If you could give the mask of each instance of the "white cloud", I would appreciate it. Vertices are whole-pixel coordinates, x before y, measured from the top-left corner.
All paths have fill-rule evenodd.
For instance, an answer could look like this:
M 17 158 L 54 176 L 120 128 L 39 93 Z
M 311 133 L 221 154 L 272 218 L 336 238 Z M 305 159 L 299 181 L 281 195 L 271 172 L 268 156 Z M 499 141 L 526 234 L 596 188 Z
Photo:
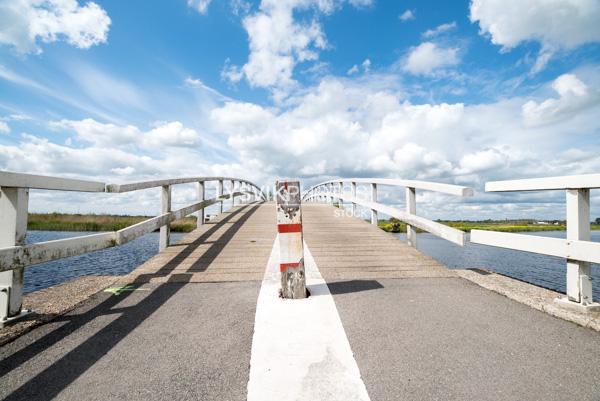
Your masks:
M 423 35 L 426 38 L 432 38 L 449 31 L 454 29 L 458 26 L 454 20 L 453 22 L 442 24 L 438 26 L 434 29 L 430 29 L 424 32 Z
M 3 121 L 0 121 L 0 133 L 5 134 L 7 134 L 11 132 L 11 130 L 7 123 Z
M 201 14 L 207 14 L 208 10 L 208 8 L 212 0 L 188 0 L 187 2 L 188 6 L 193 8 Z
M 230 5 L 232 12 L 236 15 L 244 15 L 248 13 L 249 13 L 250 9 L 251 9 L 252 5 L 249 1 L 243 0 L 230 0 Z
M 499 169 L 508 166 L 509 156 L 497 148 L 491 148 L 467 154 L 460 159 L 458 167 L 456 171 L 461 174 L 469 174 L 486 172 L 493 169 Z
M 565 74 L 558 77 L 552 84 L 552 89 L 560 96 L 557 98 L 550 98 L 538 103 L 534 100 L 527 101 L 522 107 L 522 114 L 524 121 L 527 125 L 534 126 L 547 124 L 571 118 L 583 110 L 596 105 L 600 104 L 600 92 L 590 88 L 573 74 Z
M 92 1 L 80 6 L 77 0 L 0 0 L 0 44 L 12 45 L 19 53 L 42 53 L 38 41 L 49 43 L 64 39 L 70 44 L 84 49 L 107 41 L 108 32 L 111 21 L 105 10 Z
M 542 47 L 539 57 L 532 69 L 532 73 L 538 72 L 544 67 L 555 51 L 562 49 L 572 49 L 583 44 L 600 41 L 600 2 L 593 0 L 532 0 L 527 2 L 525 7 L 521 0 L 472 0 L 470 7 L 470 21 L 479 23 L 481 33 L 489 35 L 492 43 L 502 46 L 502 51 L 508 51 L 525 41 L 538 41 Z
M 185 85 L 192 88 L 201 90 L 217 96 L 219 98 L 227 100 L 231 100 L 232 99 L 213 88 L 207 85 L 199 79 L 189 77 L 184 80 Z
M 538 107 L 548 100 L 589 97 L 598 92 L 597 69 L 559 77 L 534 97 L 514 98 L 487 104 L 435 103 L 412 103 L 383 75 L 372 73 L 358 79 L 324 78 L 319 84 L 292 95 L 284 105 L 270 108 L 247 102 L 228 101 L 210 112 L 208 130 L 222 135 L 228 143 L 234 162 L 218 163 L 206 159 L 196 131 L 178 122 L 158 123 L 148 130 L 132 125 L 103 124 L 94 120 L 65 120 L 54 123 L 54 128 L 74 132 L 71 145 L 60 145 L 36 136 L 24 135 L 20 144 L 0 145 L 0 169 L 99 179 L 108 181 L 148 179 L 154 177 L 197 175 L 229 175 L 246 177 L 264 183 L 270 183 L 277 176 L 300 176 L 305 186 L 328 177 L 372 176 L 430 180 L 468 185 L 481 190 L 484 181 L 594 172 L 600 170 L 600 147 L 594 139 L 600 131 L 600 103 L 590 103 L 584 108 L 571 108 L 568 119 L 546 119 L 542 129 L 524 122 L 523 106 L 532 100 Z M 529 202 L 526 207 L 513 203 L 506 207 L 498 204 L 506 199 L 479 193 L 476 202 L 486 202 L 483 210 L 470 203 L 424 194 L 419 212 L 428 217 L 476 217 L 523 216 L 536 199 L 524 197 L 517 198 Z M 141 207 L 139 202 L 131 201 L 132 205 L 114 204 L 96 205 L 100 210 Z M 552 214 L 555 208 L 540 204 L 536 206 L 539 213 Z M 554 91 L 558 97 L 550 99 L 544 94 L 546 90 Z M 44 206 L 51 211 L 56 207 Z
M 301 176 L 305 185 L 331 177 L 370 176 L 407 178 L 459 183 L 481 189 L 484 181 L 595 172 L 600 168 L 600 145 L 579 149 L 573 137 L 574 133 L 588 143 L 600 130 L 600 122 L 596 117 L 600 104 L 589 105 L 587 109 L 570 110 L 576 118 L 565 124 L 550 120 L 542 130 L 522 122 L 522 109 L 532 98 L 512 98 L 488 104 L 414 104 L 403 99 L 402 94 L 373 85 L 379 77 L 374 74 L 365 79 L 353 80 L 329 77 L 301 94 L 291 97 L 288 108 L 268 109 L 252 103 L 230 102 L 213 110 L 211 117 L 215 129 L 228 135 L 228 143 L 239 155 L 243 163 L 250 163 L 269 176 Z M 584 86 L 571 79 L 560 78 L 552 86 L 565 97 L 592 93 L 591 83 Z M 431 205 L 423 205 L 423 213 L 443 217 L 443 212 L 460 213 L 446 203 L 432 200 Z M 491 205 L 485 216 L 498 217 L 499 209 Z M 516 207 L 509 213 L 520 214 L 524 208 Z M 467 206 L 459 212 L 468 213 Z M 552 213 L 547 207 L 540 207 L 547 212 Z
M 347 71 L 347 75 L 351 75 L 355 74 L 359 72 L 359 66 L 356 64 L 355 64 Z
M 153 129 L 143 132 L 137 127 L 132 125 L 121 126 L 113 124 L 106 124 L 90 119 L 82 120 L 63 120 L 50 123 L 54 129 L 62 129 L 75 131 L 77 140 L 87 144 L 91 144 L 96 147 L 111 148 L 137 148 L 161 151 L 165 147 L 175 148 L 200 146 L 201 142 L 200 136 L 195 130 L 184 127 L 180 121 L 158 123 Z
M 406 21 L 413 20 L 416 18 L 414 13 L 412 10 L 408 9 L 407 9 L 398 17 L 401 21 L 405 22 Z
M 416 75 L 429 75 L 442 68 L 450 66 L 456 65 L 460 62 L 458 54 L 459 48 L 443 48 L 432 42 L 422 42 L 419 46 L 411 48 L 409 53 L 404 62 L 403 69 L 406 71 Z
M 291 0 L 287 1 L 269 0 L 262 0 L 258 11 L 244 18 L 243 25 L 248 34 L 250 51 L 247 63 L 240 67 L 230 65 L 227 61 L 222 73 L 222 77 L 236 83 L 243 78 L 247 79 L 251 86 L 269 88 L 276 92 L 276 97 L 284 97 L 290 89 L 296 86 L 296 82 L 293 76 L 294 69 L 298 63 L 318 61 L 319 51 L 327 48 L 327 41 L 320 24 L 316 18 L 318 14 L 329 14 L 343 5 L 344 0 Z M 312 10 L 315 14 L 312 19 L 296 20 L 294 16 L 294 12 Z M 350 0 L 347 2 L 356 7 L 371 5 L 372 0 Z
M 347 71 L 347 75 L 352 75 L 358 73 L 362 66 L 362 69 L 364 73 L 368 73 L 370 71 L 371 63 L 370 59 L 365 59 L 361 64 L 360 66 L 355 64 Z

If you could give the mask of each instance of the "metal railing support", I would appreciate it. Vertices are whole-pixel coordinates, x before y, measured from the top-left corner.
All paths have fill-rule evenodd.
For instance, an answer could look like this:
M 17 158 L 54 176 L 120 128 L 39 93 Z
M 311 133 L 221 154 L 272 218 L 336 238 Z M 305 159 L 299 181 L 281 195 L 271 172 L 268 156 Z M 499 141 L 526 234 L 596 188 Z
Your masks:
M 223 180 L 219 180 L 217 184 L 217 198 L 223 196 Z M 219 204 L 219 214 L 223 213 L 223 201 L 220 201 Z
M 377 184 L 373 183 L 371 183 L 371 201 L 375 203 L 377 202 Z M 378 214 L 377 210 L 373 209 L 371 209 L 371 224 L 376 225 L 378 224 Z
M 197 197 L 198 201 L 203 201 L 206 199 L 205 194 L 205 186 L 204 182 L 198 182 L 197 191 Z M 197 228 L 199 228 L 203 225 L 204 225 L 205 216 L 204 207 L 197 212 Z
M 161 214 L 171 213 L 171 185 L 161 186 Z M 159 250 L 160 252 L 167 248 L 170 244 L 170 223 L 160 227 Z
M 338 207 L 342 209 L 343 209 L 343 192 L 344 186 L 343 188 L 343 183 L 341 180 L 338 184 L 339 188 L 339 192 L 340 196 L 338 199 Z
M 24 188 L 16 188 L 2 187 L 0 190 L 0 248 L 25 245 L 27 226 L 28 210 L 29 190 Z M 29 313 L 29 311 L 22 311 L 22 300 L 24 273 L 24 268 L 22 267 L 9 271 L 0 272 L 0 327 L 3 327 L 5 323 L 19 318 Z
M 591 237 L 590 218 L 590 194 L 589 189 L 566 189 L 566 196 L 567 220 L 567 240 L 575 240 L 590 241 Z M 592 303 L 591 263 L 587 262 L 567 259 L 567 296 L 569 300 L 586 305 Z
M 406 200 L 406 211 L 411 214 L 416 215 L 416 188 L 407 187 L 405 188 Z M 407 236 L 407 243 L 413 247 L 417 247 L 417 236 L 416 229 L 409 224 L 406 224 Z

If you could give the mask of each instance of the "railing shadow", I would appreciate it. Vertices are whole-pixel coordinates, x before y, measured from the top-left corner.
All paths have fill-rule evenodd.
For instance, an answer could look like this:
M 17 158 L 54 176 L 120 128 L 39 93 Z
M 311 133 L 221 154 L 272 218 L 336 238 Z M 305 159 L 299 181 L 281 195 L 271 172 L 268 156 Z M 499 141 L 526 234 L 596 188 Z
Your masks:
M 360 292 L 385 288 L 378 280 L 349 280 L 347 281 L 339 281 L 329 282 L 325 284 L 317 284 L 309 286 L 309 291 L 311 291 L 311 296 L 316 295 L 323 295 L 323 287 L 327 287 L 332 295 L 336 295 Z
M 177 274 L 177 282 L 167 281 L 148 292 L 146 296 L 134 305 L 115 310 L 112 308 L 133 295 L 137 291 L 128 291 L 120 295 L 98 294 L 102 299 L 98 300 L 99 304 L 80 314 L 67 316 L 68 323 L 52 331 L 29 345 L 0 361 L 0 375 L 3 376 L 22 365 L 26 362 L 100 316 L 121 313 L 121 315 L 65 354 L 59 359 L 23 384 L 7 396 L 4 400 L 37 400 L 44 401 L 52 399 L 87 370 L 180 290 L 186 283 L 184 274 Z M 240 218 L 224 231 L 219 240 L 212 243 L 208 250 L 217 255 L 224 249 L 228 242 L 258 208 L 258 206 L 243 206 L 228 215 L 187 246 L 182 252 L 188 255 L 214 233 L 239 214 Z M 161 274 L 168 275 L 183 259 L 170 262 L 161 270 Z M 139 287 L 142 283 L 138 282 L 135 286 Z

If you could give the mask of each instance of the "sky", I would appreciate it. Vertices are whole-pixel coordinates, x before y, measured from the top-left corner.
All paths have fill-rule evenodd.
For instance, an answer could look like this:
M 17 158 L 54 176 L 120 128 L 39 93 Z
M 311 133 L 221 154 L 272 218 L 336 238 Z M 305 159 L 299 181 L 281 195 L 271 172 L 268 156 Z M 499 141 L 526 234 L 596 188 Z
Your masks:
M 600 172 L 600 0 L 485 0 L 461 1 L 357 0 L 156 0 L 152 1 L 0 0 L 0 169 L 119 183 L 166 177 L 225 175 L 249 179 L 260 185 L 271 185 L 279 177 L 299 177 L 305 187 L 331 178 L 372 177 L 416 179 L 472 186 L 477 195 L 467 200 L 425 192 L 418 192 L 419 213 L 432 218 L 564 218 L 564 191 L 495 194 L 483 192 L 486 181 Z M 32 191 L 30 210 L 43 211 L 150 214 L 158 212 L 158 191 L 152 190 L 120 195 L 98 195 Z M 402 189 L 389 188 L 381 190 L 381 201 L 402 206 Z M 175 205 L 189 203 L 195 198 L 193 186 L 183 186 L 175 191 Z M 600 217 L 600 193 L 592 190 L 592 218 Z

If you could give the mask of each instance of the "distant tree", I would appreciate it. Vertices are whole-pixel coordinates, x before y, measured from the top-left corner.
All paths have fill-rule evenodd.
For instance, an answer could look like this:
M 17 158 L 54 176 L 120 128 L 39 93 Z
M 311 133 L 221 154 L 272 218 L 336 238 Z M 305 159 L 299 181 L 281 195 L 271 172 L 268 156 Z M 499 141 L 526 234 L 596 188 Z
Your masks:
M 600 225 L 600 217 L 598 217 L 597 219 L 596 217 L 595 223 Z

